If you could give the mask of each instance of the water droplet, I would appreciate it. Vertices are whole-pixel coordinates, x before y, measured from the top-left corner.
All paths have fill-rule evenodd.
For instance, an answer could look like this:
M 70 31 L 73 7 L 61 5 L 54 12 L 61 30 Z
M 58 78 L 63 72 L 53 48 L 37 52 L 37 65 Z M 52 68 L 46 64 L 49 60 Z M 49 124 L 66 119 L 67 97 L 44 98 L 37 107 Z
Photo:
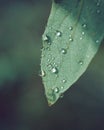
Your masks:
M 90 56 L 88 55 L 85 56 L 88 58 L 90 58 Z
M 62 93 L 60 93 L 59 97 L 62 98 L 64 97 L 64 94 Z
M 99 43 L 99 40 L 96 40 L 96 43 Z
M 63 85 L 62 87 L 61 85 L 61 89 L 64 89 Z
M 50 64 L 47 65 L 47 66 L 50 71 L 52 69 L 52 65 Z
M 59 88 L 57 87 L 55 87 L 54 90 L 55 93 L 59 93 Z
M 72 31 L 73 29 L 72 25 L 71 27 L 70 25 L 69 30 Z
M 45 35 L 43 35 L 43 41 L 48 41 L 49 40 L 49 36 Z
M 74 41 L 73 40 L 72 36 L 70 36 L 69 39 L 70 42 Z
M 99 14 L 101 11 L 99 10 L 95 11 Z
M 39 76 L 44 77 L 46 76 L 46 74 L 44 70 L 43 69 L 40 73 L 39 71 Z
M 62 36 L 62 32 L 58 31 L 56 31 L 56 35 L 57 37 L 61 37 Z
M 86 34 L 84 33 L 86 32 L 82 32 L 82 35 Z
M 98 0 L 96 5 L 99 6 L 100 6 L 100 0 Z
M 41 75 L 43 78 L 46 74 L 44 70 L 41 71 Z
M 87 24 L 83 23 L 85 24 L 82 24 L 82 27 L 85 28 L 87 27 Z
M 53 66 L 57 67 L 59 66 L 55 63 L 53 63 Z
M 51 44 L 50 39 L 51 38 L 47 35 L 43 35 L 43 41 L 48 43 L 50 45 Z
M 61 81 L 64 83 L 68 82 L 64 79 Z
M 44 57 L 46 55 L 42 54 L 41 57 Z
M 63 48 L 62 47 L 61 52 L 62 54 L 66 54 L 67 52 L 67 50 Z
M 50 59 L 46 60 L 49 62 L 50 62 Z
M 80 60 L 79 63 L 81 65 L 83 65 L 83 61 Z
M 80 40 L 82 40 L 82 37 L 80 37 Z
M 51 72 L 54 73 L 58 73 L 58 69 L 55 67 L 51 69 Z

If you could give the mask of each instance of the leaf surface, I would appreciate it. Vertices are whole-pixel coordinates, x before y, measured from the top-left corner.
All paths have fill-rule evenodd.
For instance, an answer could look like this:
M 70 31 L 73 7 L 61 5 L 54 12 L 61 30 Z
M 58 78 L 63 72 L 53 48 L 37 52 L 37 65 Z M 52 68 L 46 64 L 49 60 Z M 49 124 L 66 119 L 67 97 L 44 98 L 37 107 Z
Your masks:
M 71 85 L 84 73 L 90 62 L 96 53 L 104 36 L 104 1 L 98 0 L 54 0 L 52 4 L 52 7 L 50 15 L 48 21 L 47 26 L 43 35 L 43 45 L 41 61 L 41 66 L 42 78 L 45 89 L 45 93 L 49 104 L 50 105 L 54 104 Z

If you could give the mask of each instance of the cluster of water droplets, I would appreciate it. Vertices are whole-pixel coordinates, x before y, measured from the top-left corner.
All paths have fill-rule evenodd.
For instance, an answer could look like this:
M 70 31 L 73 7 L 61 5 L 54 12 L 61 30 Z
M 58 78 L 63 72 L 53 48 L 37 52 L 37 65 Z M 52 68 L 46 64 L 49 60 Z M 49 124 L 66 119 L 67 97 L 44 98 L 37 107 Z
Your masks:
M 100 7 L 101 3 L 101 0 L 97 0 L 96 4 L 97 8 L 96 13 L 99 14 L 101 13 Z

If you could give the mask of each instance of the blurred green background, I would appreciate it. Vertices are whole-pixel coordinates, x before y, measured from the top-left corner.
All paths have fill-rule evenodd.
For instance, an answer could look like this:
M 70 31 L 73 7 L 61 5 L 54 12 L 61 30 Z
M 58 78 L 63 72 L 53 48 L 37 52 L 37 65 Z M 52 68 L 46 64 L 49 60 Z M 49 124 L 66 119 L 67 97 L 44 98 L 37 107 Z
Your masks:
M 45 28 L 51 7 L 51 1 L 49 0 L 0 0 L 0 130 L 59 130 L 57 129 L 64 130 L 104 130 L 104 124 L 103 126 L 104 118 L 104 51 L 103 40 L 99 51 L 82 77 L 64 94 L 64 98 L 60 99 L 54 106 L 50 107 L 49 108 L 44 94 L 44 87 L 42 83 L 41 77 L 38 76 L 40 69 L 40 59 L 42 43 L 41 38 Z

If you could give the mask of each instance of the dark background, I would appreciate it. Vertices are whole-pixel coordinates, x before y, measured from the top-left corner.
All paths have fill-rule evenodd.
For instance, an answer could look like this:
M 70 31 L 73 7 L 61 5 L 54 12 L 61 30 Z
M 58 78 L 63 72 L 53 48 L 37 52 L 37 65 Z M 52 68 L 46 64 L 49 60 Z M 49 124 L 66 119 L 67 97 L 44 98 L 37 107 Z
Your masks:
M 104 130 L 104 52 L 103 41 L 99 51 L 82 77 L 64 94 L 64 98 L 60 99 L 54 106 L 50 107 L 49 108 L 46 99 L 44 95 L 44 87 L 41 80 L 41 77 L 37 76 L 40 70 L 40 60 L 41 50 L 42 44 L 41 37 L 44 31 L 51 7 L 51 0 L 37 0 L 39 1 L 31 0 L 0 0 L 0 130 L 56 130 L 60 129 L 61 130 Z

